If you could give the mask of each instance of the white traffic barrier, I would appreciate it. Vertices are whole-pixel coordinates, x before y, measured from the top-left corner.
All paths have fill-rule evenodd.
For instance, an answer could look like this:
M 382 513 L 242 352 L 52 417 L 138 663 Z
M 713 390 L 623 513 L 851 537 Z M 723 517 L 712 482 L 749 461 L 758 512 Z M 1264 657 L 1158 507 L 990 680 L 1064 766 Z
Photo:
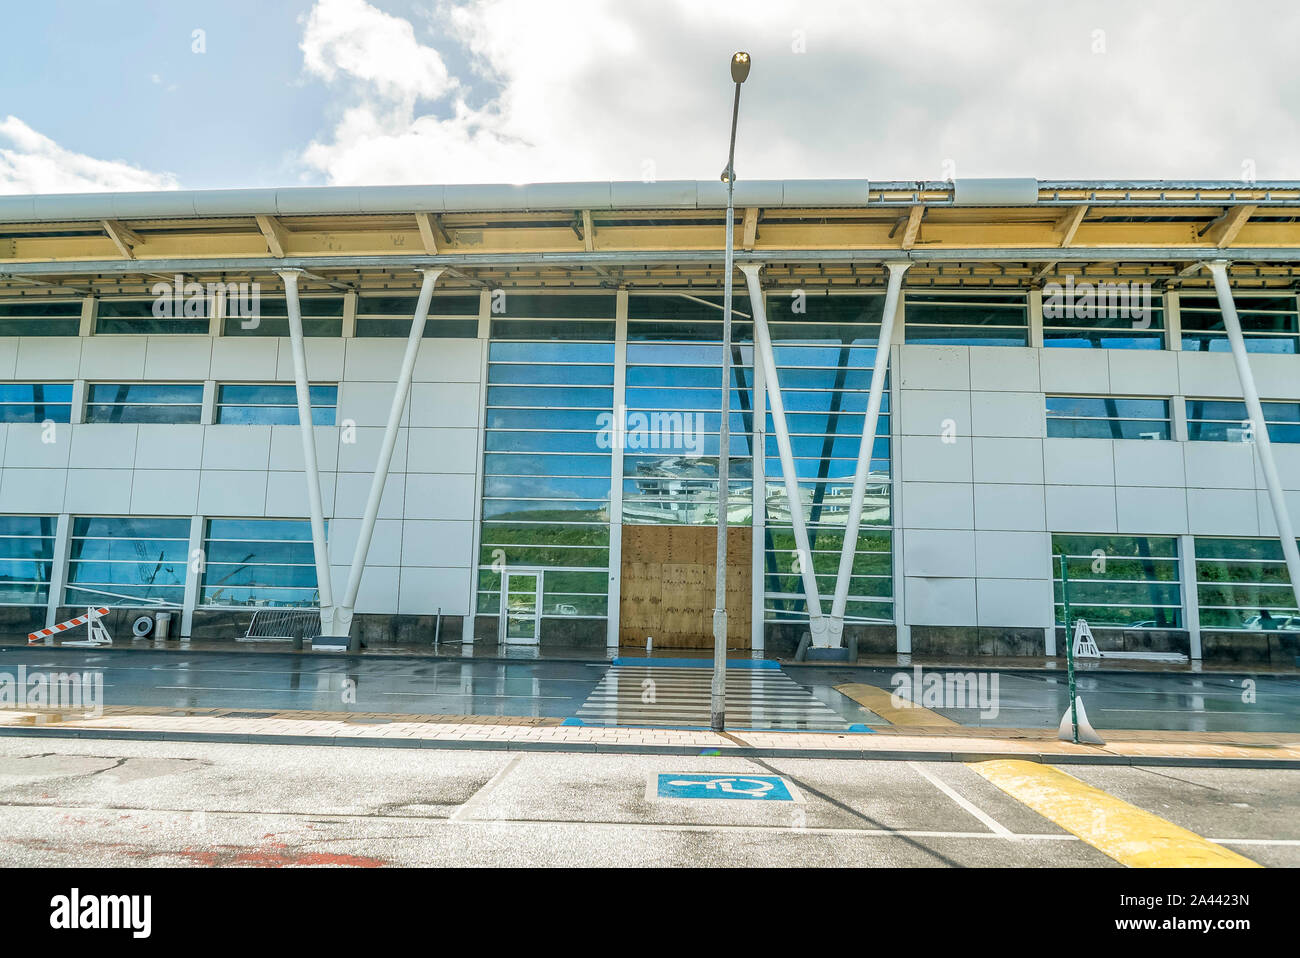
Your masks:
M 1102 654 L 1097 645 L 1086 620 L 1081 618 L 1076 620 L 1073 641 L 1073 654 L 1076 659 L 1081 657 L 1100 658 Z
M 89 635 L 88 640 L 72 642 L 64 642 L 63 646 L 82 646 L 89 647 L 112 644 L 111 636 L 100 620 L 108 611 L 107 607 L 89 607 L 86 614 L 55 625 L 49 628 L 39 630 L 28 634 L 28 644 L 32 645 L 86 623 Z

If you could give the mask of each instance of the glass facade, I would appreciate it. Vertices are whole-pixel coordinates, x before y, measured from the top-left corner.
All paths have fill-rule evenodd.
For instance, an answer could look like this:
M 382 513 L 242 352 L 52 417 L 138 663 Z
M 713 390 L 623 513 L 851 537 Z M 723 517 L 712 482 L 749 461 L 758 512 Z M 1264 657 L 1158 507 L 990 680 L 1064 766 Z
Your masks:
M 478 569 L 477 613 L 494 616 L 500 609 L 500 573 L 506 569 L 542 569 L 542 616 L 605 618 L 608 607 L 611 466 L 614 366 L 614 297 L 559 297 L 568 313 L 583 316 L 608 308 L 607 319 L 513 318 L 530 307 L 531 296 L 510 295 L 507 319 L 493 319 L 489 352 L 480 555 Z
M 199 600 L 199 606 L 290 607 L 318 607 L 319 599 L 310 524 L 308 520 L 280 519 L 209 519 L 206 524 L 202 583 Z
M 1255 296 L 1234 294 L 1234 300 L 1247 352 L 1295 354 L 1300 350 L 1300 331 L 1298 325 L 1296 296 Z M 1217 297 L 1183 294 L 1179 304 L 1182 332 L 1183 351 L 1226 352 L 1230 350 Z
M 1188 426 L 1188 439 L 1195 441 L 1220 441 L 1233 442 L 1250 441 L 1253 430 L 1244 402 L 1188 399 L 1186 403 Z M 1300 402 L 1260 402 L 1271 442 L 1294 443 L 1300 442 Z
M 1200 621 L 1202 629 L 1264 631 L 1300 631 L 1300 619 L 1279 539 L 1266 539 L 1197 537 L 1195 541 Z
M 54 516 L 0 516 L 0 605 L 43 606 L 48 602 L 52 571 L 57 520 Z
M 72 383 L 0 383 L 0 423 L 18 422 L 23 423 L 40 423 L 48 421 L 59 423 L 70 423 L 72 392 Z
M 418 300 L 418 295 L 364 295 L 359 298 L 356 325 L 356 337 L 405 337 L 409 335 Z M 477 337 L 479 298 L 477 294 L 443 294 L 435 291 L 423 334 L 424 338 L 473 338 Z
M 1048 396 L 1046 400 L 1047 422 L 1047 437 L 1052 438 L 1162 439 L 1171 439 L 1169 400 L 1164 399 L 1100 397 Z
M 1026 293 L 998 293 L 982 294 L 959 291 L 911 292 L 905 293 L 905 340 L 908 345 L 984 345 L 1027 346 L 1029 342 L 1028 298 Z
M 178 607 L 182 606 L 188 566 L 188 544 L 190 520 L 186 518 L 105 517 L 75 517 L 72 526 L 65 604 L 120 606 L 169 604 Z
M 0 302 L 0 337 L 23 336 L 75 336 L 79 334 L 82 305 L 80 301 L 35 300 Z
M 85 421 L 91 423 L 198 423 L 201 419 L 204 386 L 200 383 L 91 383 L 88 388 Z
M 623 523 L 632 524 L 716 525 L 718 521 L 721 408 L 722 297 L 709 297 L 703 302 L 678 296 L 633 296 L 629 298 L 626 388 L 626 414 L 623 468 Z M 748 298 L 733 296 L 732 363 L 729 428 L 728 524 L 749 525 L 752 521 L 753 418 L 754 414 L 752 323 Z
M 1064 554 L 1067 563 L 1071 621 L 1083 617 L 1094 627 L 1182 629 L 1181 584 L 1177 539 L 1169 537 L 1071 535 L 1059 534 L 1052 537 L 1055 619 L 1058 624 L 1064 623 L 1060 557 Z
M 222 321 L 222 336 L 286 337 L 290 335 L 286 298 L 282 296 L 259 296 L 254 300 L 249 290 L 240 292 L 238 303 L 232 304 L 228 301 Z M 342 335 L 344 300 L 342 296 L 303 295 L 298 299 L 304 337 L 338 337 Z
M 779 296 L 768 296 L 769 325 L 798 480 L 802 512 L 807 524 L 812 561 L 826 613 L 835 585 L 875 358 L 884 296 L 808 296 L 801 314 Z M 887 379 L 871 457 L 868 485 L 846 610 L 846 621 L 890 621 L 893 617 L 893 585 L 891 547 L 890 444 L 891 408 Z M 788 499 L 772 416 L 768 414 L 764 468 L 766 517 L 764 536 L 765 620 L 794 621 L 807 618 Z
M 1045 301 L 1043 309 L 1043 346 L 1049 348 L 1077 348 L 1162 350 L 1165 346 L 1165 322 L 1162 298 L 1157 294 L 1151 294 L 1149 305 L 1144 298 L 1140 307 L 1127 309 L 1128 315 L 1123 315 L 1121 309 L 1105 309 L 1100 316 L 1081 316 L 1077 308 L 1055 309 Z M 1135 319 L 1132 312 L 1141 312 Z
M 299 421 L 295 386 L 282 384 L 223 384 L 218 387 L 216 414 L 216 423 L 221 424 L 284 424 L 297 425 Z M 330 426 L 335 424 L 338 389 L 337 385 L 313 385 L 309 387 L 313 425 Z

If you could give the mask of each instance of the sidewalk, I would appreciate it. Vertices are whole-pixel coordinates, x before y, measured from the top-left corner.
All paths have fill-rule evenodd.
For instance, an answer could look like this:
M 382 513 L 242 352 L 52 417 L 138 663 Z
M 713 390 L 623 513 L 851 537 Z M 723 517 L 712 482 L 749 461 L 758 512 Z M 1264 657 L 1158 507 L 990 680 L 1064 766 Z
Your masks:
M 1101 730 L 1108 745 L 1095 747 L 1061 742 L 1048 730 L 973 728 L 904 728 L 883 726 L 868 733 L 803 732 L 739 730 L 717 733 L 704 729 L 575 726 L 554 718 L 489 719 L 466 716 L 418 716 L 379 713 L 259 712 L 229 709 L 155 710 L 139 707 L 106 708 L 102 716 L 89 718 L 64 712 L 0 710 L 0 735 L 92 739 L 124 739 L 226 743 L 484 749 L 795 758 L 972 762 L 1011 758 L 1054 764 L 1153 765 L 1175 766 L 1300 768 L 1300 733 L 1228 733 Z

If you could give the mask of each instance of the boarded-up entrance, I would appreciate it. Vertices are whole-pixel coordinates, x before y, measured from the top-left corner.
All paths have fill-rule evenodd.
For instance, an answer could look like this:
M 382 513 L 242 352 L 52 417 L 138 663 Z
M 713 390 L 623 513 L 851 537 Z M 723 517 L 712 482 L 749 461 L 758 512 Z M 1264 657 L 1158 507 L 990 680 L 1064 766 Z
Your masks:
M 717 548 L 716 528 L 705 526 L 623 526 L 622 538 L 620 618 L 620 644 L 644 647 L 648 635 L 653 637 L 656 648 L 711 648 Z M 732 527 L 728 529 L 727 584 L 728 647 L 744 649 L 751 648 L 751 568 L 752 530 L 748 527 Z

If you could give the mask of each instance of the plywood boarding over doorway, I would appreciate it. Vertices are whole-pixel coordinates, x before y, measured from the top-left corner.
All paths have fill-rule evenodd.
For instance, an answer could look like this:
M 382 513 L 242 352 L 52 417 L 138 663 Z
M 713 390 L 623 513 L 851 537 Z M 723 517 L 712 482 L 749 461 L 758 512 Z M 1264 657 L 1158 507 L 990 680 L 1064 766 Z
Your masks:
M 648 635 L 653 637 L 656 648 L 711 648 L 716 566 L 716 528 L 697 526 L 623 526 L 620 613 L 620 644 L 644 647 Z M 748 527 L 731 527 L 728 531 L 727 583 L 728 647 L 747 650 L 751 645 L 751 568 L 752 530 Z

